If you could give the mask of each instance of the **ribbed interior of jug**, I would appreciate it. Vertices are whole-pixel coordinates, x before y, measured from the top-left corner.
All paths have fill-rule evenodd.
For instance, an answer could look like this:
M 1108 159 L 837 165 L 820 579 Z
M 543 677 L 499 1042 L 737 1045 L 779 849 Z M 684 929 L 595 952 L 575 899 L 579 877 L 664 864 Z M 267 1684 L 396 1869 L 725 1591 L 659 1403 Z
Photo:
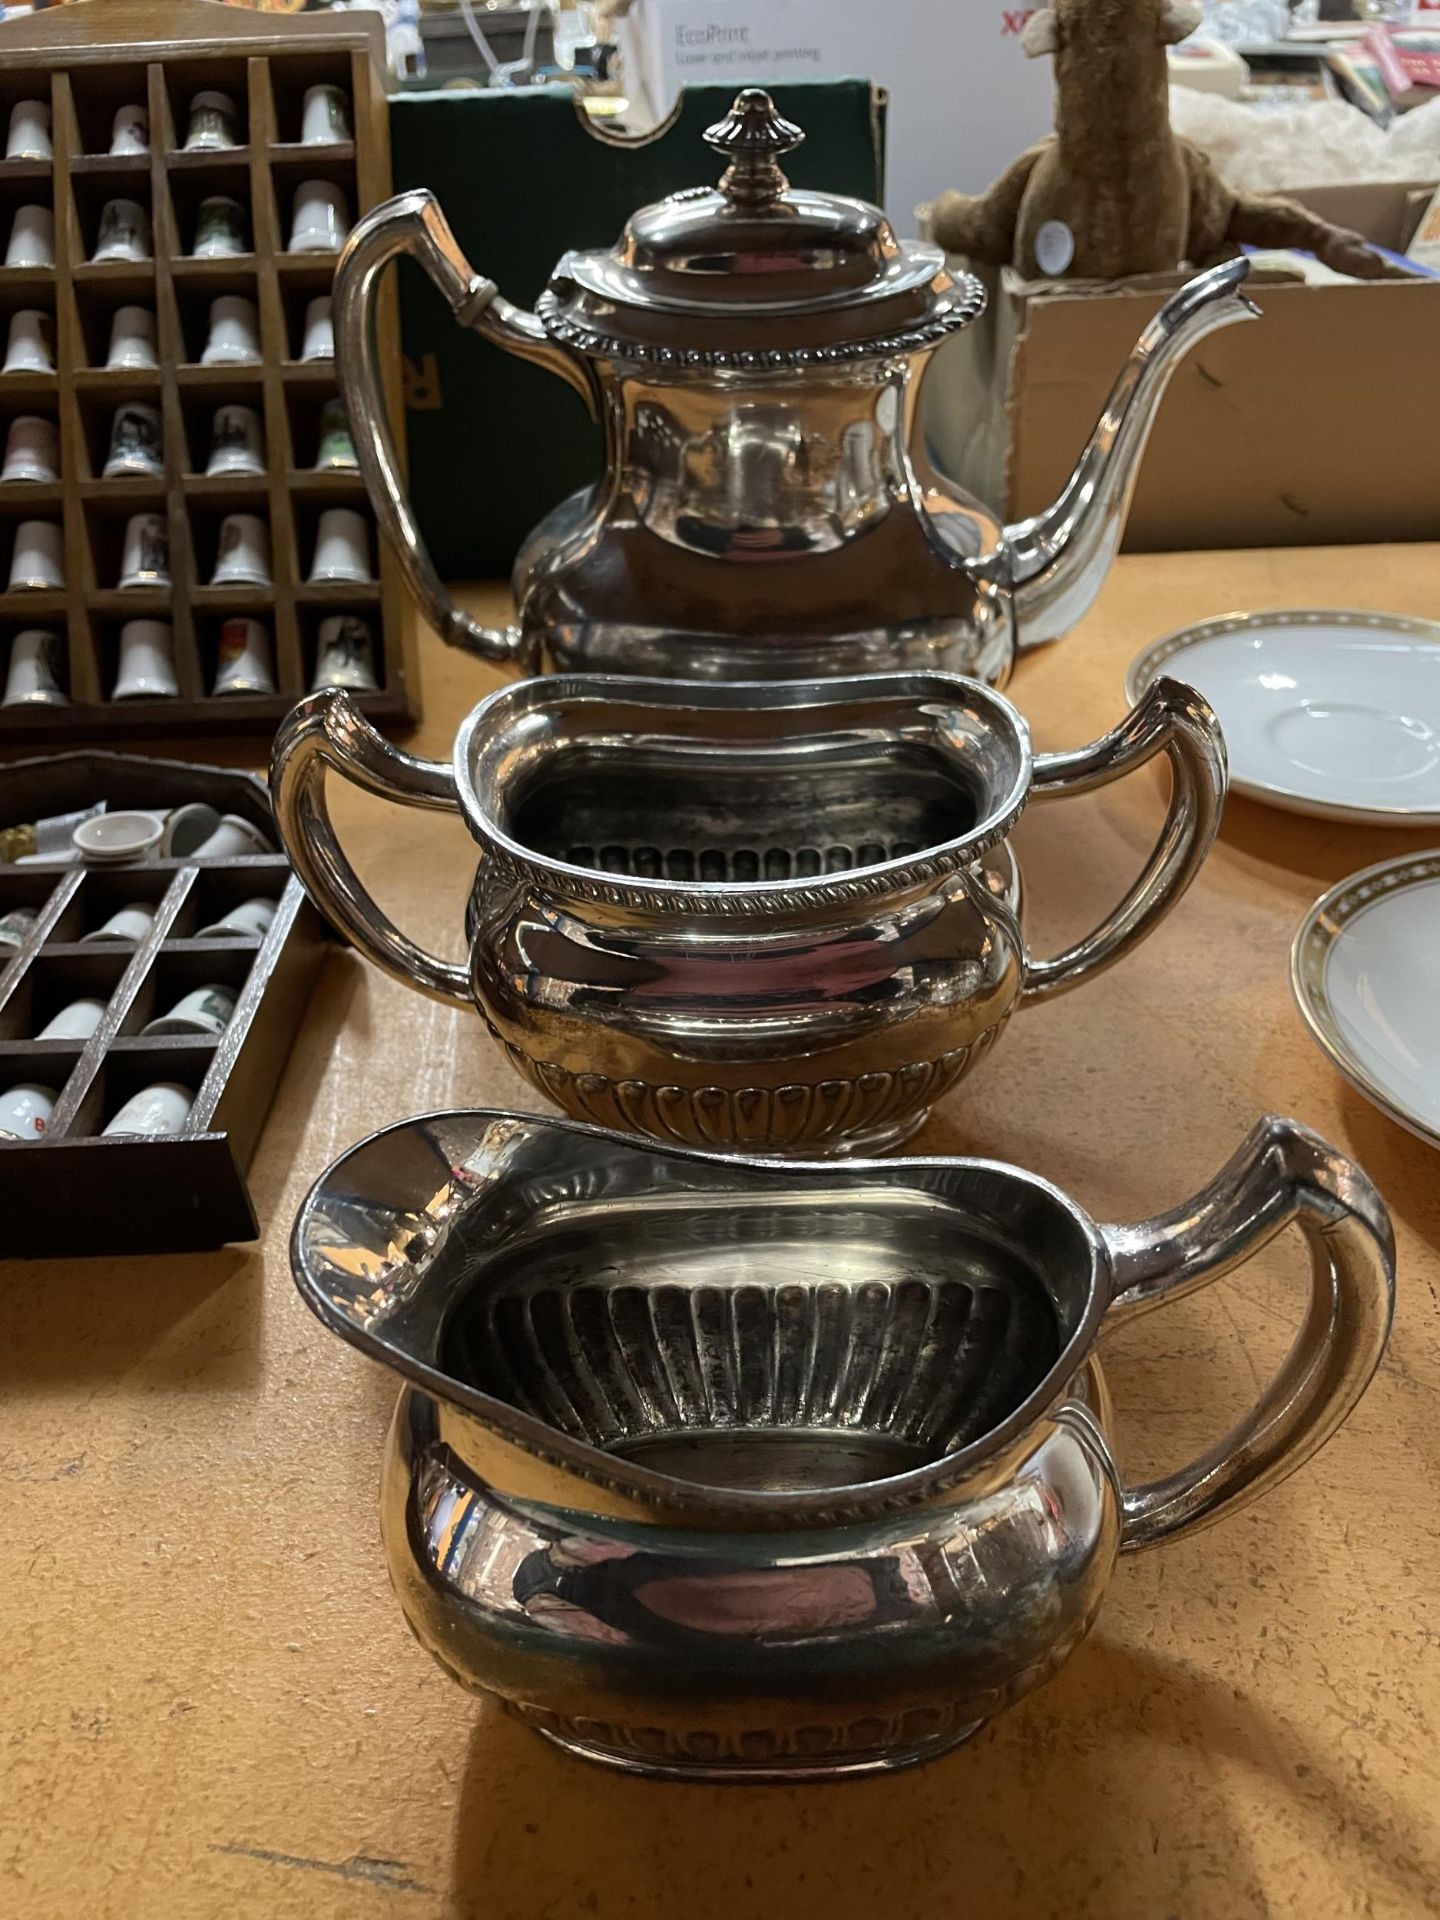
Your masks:
M 577 1439 L 675 1477 L 717 1487 L 809 1491 L 884 1479 L 942 1458 L 983 1437 L 1024 1403 L 1053 1367 L 1083 1311 L 1080 1266 L 1072 1256 L 1053 1266 L 923 1194 L 880 1189 L 814 1206 L 691 1198 L 607 1215 L 601 1236 L 593 1219 L 561 1217 L 478 1260 L 472 1281 L 455 1288 L 438 1355 L 443 1371 Z

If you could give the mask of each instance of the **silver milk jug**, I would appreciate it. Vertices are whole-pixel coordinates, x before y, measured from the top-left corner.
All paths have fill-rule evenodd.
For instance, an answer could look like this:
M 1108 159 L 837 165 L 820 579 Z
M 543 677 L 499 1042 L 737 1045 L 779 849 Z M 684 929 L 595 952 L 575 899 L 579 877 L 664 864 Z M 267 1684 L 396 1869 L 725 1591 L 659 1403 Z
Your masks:
M 347 1151 L 300 1208 L 291 1245 L 300 1292 L 327 1327 L 400 1377 L 380 1496 L 382 1532 L 394 1587 L 416 1637 L 463 1686 L 492 1695 L 560 1746 L 635 1773 L 729 1780 L 832 1778 L 907 1765 L 946 1750 L 1056 1671 L 1092 1625 L 1119 1555 L 1192 1533 L 1256 1498 L 1308 1458 L 1347 1417 L 1382 1356 L 1393 1307 L 1394 1247 L 1385 1207 L 1360 1169 L 1294 1121 L 1262 1120 L 1212 1182 L 1172 1211 L 1136 1225 L 1099 1225 L 1054 1185 L 1013 1167 L 967 1159 L 783 1165 L 660 1148 L 573 1123 L 488 1111 L 407 1119 Z M 1224 1275 L 1293 1221 L 1310 1243 L 1308 1305 L 1290 1354 L 1227 1436 L 1179 1470 L 1137 1485 L 1117 1462 L 1097 1341 L 1103 1331 Z

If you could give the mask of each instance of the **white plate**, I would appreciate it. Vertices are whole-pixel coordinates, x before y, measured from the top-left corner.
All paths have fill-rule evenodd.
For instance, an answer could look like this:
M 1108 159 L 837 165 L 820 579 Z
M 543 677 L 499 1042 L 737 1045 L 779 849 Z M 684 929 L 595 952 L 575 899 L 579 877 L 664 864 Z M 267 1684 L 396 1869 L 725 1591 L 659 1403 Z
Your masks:
M 1291 953 L 1291 980 L 1297 1003 L 1314 1037 L 1344 1075 L 1383 1111 L 1429 1143 L 1440 1146 L 1440 850 L 1379 863 L 1343 881 L 1319 899 L 1297 931 Z
M 1126 680 L 1132 704 L 1163 671 L 1192 685 L 1214 706 L 1226 738 L 1232 789 L 1288 810 L 1363 823 L 1440 826 L 1440 624 L 1392 616 L 1330 610 L 1283 610 L 1210 619 L 1157 640 L 1133 662 Z

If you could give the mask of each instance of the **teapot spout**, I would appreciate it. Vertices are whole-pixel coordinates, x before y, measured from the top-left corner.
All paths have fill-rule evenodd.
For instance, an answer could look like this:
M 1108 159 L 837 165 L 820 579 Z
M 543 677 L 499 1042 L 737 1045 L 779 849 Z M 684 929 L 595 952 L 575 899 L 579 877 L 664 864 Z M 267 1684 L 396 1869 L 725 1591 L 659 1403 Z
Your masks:
M 1018 647 L 1025 650 L 1060 638 L 1078 622 L 1097 596 L 1119 544 L 1148 436 L 1166 385 L 1179 362 L 1202 338 L 1238 321 L 1258 316 L 1261 310 L 1240 291 L 1250 266 L 1243 256 L 1203 272 L 1178 289 L 1147 326 L 1118 377 L 1092 435 L 1060 497 L 1040 514 L 1005 528 L 1003 548 L 1014 605 Z

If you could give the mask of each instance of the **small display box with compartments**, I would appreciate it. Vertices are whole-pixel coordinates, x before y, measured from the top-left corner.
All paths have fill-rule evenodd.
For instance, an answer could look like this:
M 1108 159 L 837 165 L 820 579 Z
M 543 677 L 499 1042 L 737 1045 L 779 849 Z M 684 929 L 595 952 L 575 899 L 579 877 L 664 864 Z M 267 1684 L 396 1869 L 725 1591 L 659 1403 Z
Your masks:
M 0 27 L 0 447 L 0 739 L 267 730 L 312 685 L 347 684 L 374 719 L 413 715 L 401 587 L 394 557 L 380 549 L 337 388 L 329 298 L 340 247 L 354 219 L 390 189 L 381 21 L 369 11 L 279 17 L 197 0 L 82 0 Z M 382 358 L 398 388 L 398 340 L 392 299 L 380 314 Z
M 255 1237 L 256 1221 L 244 1177 L 324 951 L 324 929 L 280 851 L 263 783 L 247 774 L 98 752 L 18 762 L 0 769 L 0 844 L 14 858 L 0 865 L 0 1205 L 7 1255 L 192 1251 Z M 152 812 L 166 823 L 158 854 L 124 864 L 32 864 L 30 822 L 80 814 L 104 800 L 111 822 Z

